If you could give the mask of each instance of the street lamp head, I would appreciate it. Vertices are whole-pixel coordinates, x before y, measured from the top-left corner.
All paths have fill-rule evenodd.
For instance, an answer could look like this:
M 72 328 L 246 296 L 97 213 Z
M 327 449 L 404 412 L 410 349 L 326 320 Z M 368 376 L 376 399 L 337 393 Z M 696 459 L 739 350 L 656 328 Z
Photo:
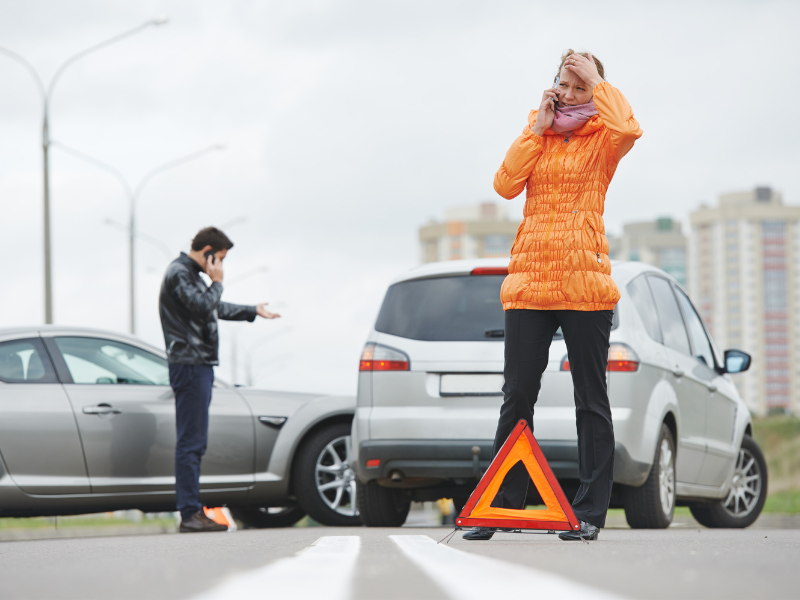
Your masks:
M 170 19 L 168 16 L 162 15 L 150 21 L 151 25 L 159 26 L 164 25 L 168 23 Z

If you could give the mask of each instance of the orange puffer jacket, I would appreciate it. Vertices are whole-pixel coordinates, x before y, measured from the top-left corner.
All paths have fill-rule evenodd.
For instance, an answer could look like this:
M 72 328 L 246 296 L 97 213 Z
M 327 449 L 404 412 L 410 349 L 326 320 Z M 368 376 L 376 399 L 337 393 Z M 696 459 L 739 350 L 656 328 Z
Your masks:
M 512 145 L 494 179 L 494 189 L 506 199 L 513 199 L 527 186 L 527 197 L 524 213 L 511 253 L 509 273 L 502 286 L 501 297 L 504 309 L 577 310 L 589 311 L 613 309 L 621 295 L 610 275 L 611 270 L 603 219 L 605 194 L 619 161 L 631 148 L 642 132 L 629 104 L 619 91 L 605 81 L 593 88 L 593 97 L 598 113 L 567 138 L 548 129 L 542 138 L 531 131 L 538 111 L 531 111 L 528 125 Z

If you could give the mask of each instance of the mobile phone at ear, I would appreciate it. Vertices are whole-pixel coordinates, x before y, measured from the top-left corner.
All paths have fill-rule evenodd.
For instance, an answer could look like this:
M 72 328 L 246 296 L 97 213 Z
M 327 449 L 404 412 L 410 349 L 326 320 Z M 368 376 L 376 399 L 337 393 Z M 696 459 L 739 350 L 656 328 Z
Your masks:
M 554 83 L 552 88 L 556 90 L 556 97 L 558 97 L 558 86 L 560 82 L 560 76 L 556 76 Z M 554 101 L 551 103 L 553 104 L 553 108 L 555 108 L 556 102 Z
M 208 260 L 210 259 L 212 264 L 215 264 L 215 251 L 213 250 L 208 250 L 204 255 L 207 261 Z

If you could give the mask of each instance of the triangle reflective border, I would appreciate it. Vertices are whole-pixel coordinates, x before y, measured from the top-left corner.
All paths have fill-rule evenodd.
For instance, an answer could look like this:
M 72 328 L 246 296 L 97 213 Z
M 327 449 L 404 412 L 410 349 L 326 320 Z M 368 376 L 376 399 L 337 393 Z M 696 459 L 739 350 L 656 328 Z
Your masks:
M 473 492 L 456 521 L 457 527 L 472 527 L 476 526 L 521 529 L 535 529 L 561 531 L 578 530 L 580 527 L 570 505 L 526 422 L 522 419 L 513 430 Z M 524 464 L 536 488 L 546 505 L 546 509 L 526 510 L 499 508 L 491 506 L 506 475 L 511 468 L 520 461 Z

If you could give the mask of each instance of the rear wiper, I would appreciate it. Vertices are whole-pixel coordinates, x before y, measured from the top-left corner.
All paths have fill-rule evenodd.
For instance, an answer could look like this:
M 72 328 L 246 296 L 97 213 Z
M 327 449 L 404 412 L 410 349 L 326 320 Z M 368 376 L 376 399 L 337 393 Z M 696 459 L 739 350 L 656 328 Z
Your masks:
M 498 338 L 503 338 L 504 336 L 504 329 L 489 329 L 484 332 L 485 337 Z

